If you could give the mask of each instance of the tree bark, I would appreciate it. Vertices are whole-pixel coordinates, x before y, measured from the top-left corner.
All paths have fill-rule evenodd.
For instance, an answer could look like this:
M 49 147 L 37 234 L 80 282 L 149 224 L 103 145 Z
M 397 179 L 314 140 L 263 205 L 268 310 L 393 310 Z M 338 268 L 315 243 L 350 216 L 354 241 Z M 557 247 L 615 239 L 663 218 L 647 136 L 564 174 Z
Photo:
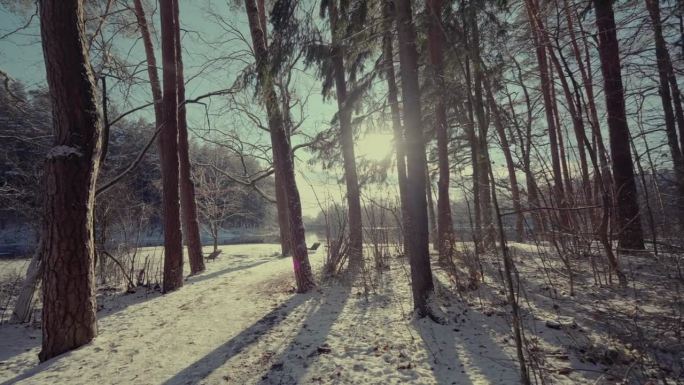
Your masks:
M 509 178 L 513 208 L 516 213 L 516 222 L 515 226 L 516 232 L 516 242 L 522 242 L 524 229 L 524 217 L 520 201 L 520 194 L 515 167 L 502 117 L 497 104 L 493 96 L 491 86 L 487 78 L 484 78 L 486 95 L 494 121 L 494 125 L 500 140 L 502 150 L 506 162 Z
M 428 225 L 429 239 L 433 246 L 433 249 L 438 250 L 438 238 L 437 221 L 433 197 L 433 189 L 431 177 L 429 171 L 426 164 L 425 175 L 426 185 L 426 189 L 425 193 L 428 211 Z
M 79 0 L 43 0 L 39 1 L 42 43 L 53 114 L 54 147 L 48 153 L 45 172 L 45 222 L 43 228 L 43 288 L 42 349 L 39 356 L 41 362 L 88 343 L 97 335 L 94 266 L 93 206 L 100 158 L 102 125 L 96 94 L 96 88 L 84 41 L 84 13 L 83 2 Z
M 43 272 L 42 254 L 43 250 L 42 240 L 41 240 L 28 266 L 25 278 L 20 289 L 19 294 L 15 303 L 10 322 L 15 323 L 24 323 L 29 321 L 36 290 Z
M 450 168 L 448 154 L 449 134 L 448 130 L 446 104 L 446 92 L 444 78 L 443 38 L 441 22 L 442 0 L 428 0 L 426 4 L 428 16 L 428 47 L 433 80 L 437 87 L 437 93 L 435 103 L 435 131 L 437 139 L 438 162 L 439 168 L 437 214 L 438 247 L 440 262 L 448 264 L 452 262 L 454 244 L 453 233 L 453 223 L 449 193 Z
M 289 141 L 282 114 L 274 87 L 273 76 L 270 72 L 268 54 L 264 33 L 260 25 L 257 7 L 254 0 L 245 0 L 245 4 L 250 30 L 254 52 L 258 79 L 260 83 L 261 95 L 267 111 L 269 128 L 271 139 L 274 162 L 282 167 L 283 182 L 287 201 L 289 220 L 290 237 L 293 255 L 293 266 L 298 293 L 307 292 L 315 286 L 306 246 L 304 227 L 302 219 L 300 198 L 296 183 L 293 159 L 290 153 Z
M 479 141 L 475 129 L 474 104 L 472 92 L 472 83 L 470 73 L 470 59 L 466 56 L 464 68 L 466 84 L 468 119 L 468 123 L 466 127 L 466 132 L 469 141 L 471 153 L 472 179 L 473 187 L 474 231 L 473 238 L 476 254 L 480 254 L 483 250 L 482 240 L 482 220 L 480 199 L 479 176 L 479 165 L 478 161 L 479 157 Z
M 555 81 L 553 66 L 549 71 L 549 78 L 551 86 L 551 100 L 554 107 L 553 112 L 554 114 L 555 126 L 557 130 L 556 135 L 557 140 L 559 157 L 561 164 L 561 168 L 564 184 L 564 189 L 566 201 L 566 206 L 570 207 L 573 203 L 574 191 L 566 154 L 566 150 L 563 130 L 564 126 L 560 123 L 560 114 L 558 106 L 558 101 L 556 96 Z M 567 220 L 566 225 L 569 225 L 570 215 L 565 216 L 561 215 L 561 218 Z
M 516 118 L 512 100 L 509 92 L 509 103 L 520 145 L 522 153 L 522 167 L 525 174 L 528 199 L 528 207 L 533 210 L 532 215 L 534 226 L 534 232 L 537 234 L 545 234 L 545 228 L 544 215 L 538 210 L 539 206 L 538 187 L 534 173 L 532 169 L 531 162 L 532 137 L 533 115 L 531 98 L 527 87 L 524 81 L 521 67 L 517 61 L 513 60 L 516 68 L 519 84 L 522 89 L 525 101 L 527 120 L 525 126 L 525 131 L 520 127 Z
M 615 194 L 617 203 L 618 248 L 644 250 L 643 232 L 641 225 L 639 206 L 630 146 L 630 134 L 626 118 L 625 104 L 618 43 L 612 3 L 608 1 L 594 0 L 594 7 L 596 14 L 596 22 L 599 38 L 599 53 L 603 77 L 608 118 L 609 134 Z
M 544 23 L 539 14 L 539 8 L 535 0 L 530 0 L 530 3 L 533 8 L 532 13 L 538 34 L 543 39 L 543 44 L 547 47 L 548 55 L 561 83 L 568 110 L 572 119 L 573 127 L 577 144 L 577 151 L 579 158 L 583 190 L 587 201 L 591 201 L 591 190 L 585 148 L 583 144 L 584 123 L 581 111 L 581 105 L 576 103 L 565 76 L 563 74 L 563 69 L 551 43 L 551 39 Z M 566 159 L 562 153 L 560 157 L 564 171 L 564 175 L 566 175 L 566 186 L 567 199 L 570 200 L 574 195 L 572 189 L 572 185 L 568 184 L 567 169 Z M 561 125 L 557 124 L 559 142 L 562 141 Z M 564 146 L 559 143 L 559 149 L 561 153 L 565 151 Z M 559 112 L 556 104 L 553 112 L 558 116 Z M 572 79 L 572 73 L 568 71 L 567 76 Z M 550 82 L 553 86 L 553 76 L 550 75 L 551 80 Z M 562 55 L 562 51 L 559 49 L 559 54 Z M 583 68 L 583 64 L 579 65 Z M 576 45 L 576 42 L 571 42 Z M 554 94 L 553 99 L 556 99 Z
M 178 151 L 180 178 L 180 190 L 181 208 L 182 230 L 187 248 L 191 274 L 196 274 L 205 270 L 197 211 L 195 192 L 195 187 L 192 175 L 189 151 L 185 98 L 185 88 L 181 44 L 178 0 L 174 0 L 175 43 L 176 51 L 177 80 L 178 100 Z
M 478 123 L 477 146 L 477 181 L 479 193 L 480 211 L 482 222 L 482 242 L 484 247 L 492 247 L 496 239 L 496 230 L 494 226 L 492 215 L 491 194 L 490 178 L 488 171 L 490 161 L 489 157 L 487 136 L 488 134 L 489 123 L 486 117 L 483 94 L 483 75 L 481 65 L 481 61 L 479 34 L 476 11 L 473 7 L 469 7 L 468 12 L 468 21 L 471 33 L 471 38 L 470 47 L 468 51 L 471 56 L 473 67 L 474 95 L 472 99 L 474 111 Z
M 355 158 L 353 135 L 353 130 L 351 122 L 352 108 L 347 97 L 347 89 L 345 75 L 344 58 L 345 52 L 340 39 L 343 32 L 339 27 L 338 12 L 335 0 L 328 1 L 328 3 L 332 50 L 332 62 L 334 74 L 338 108 L 338 112 L 345 179 L 346 183 L 349 226 L 349 265 L 352 271 L 361 271 L 363 267 L 363 233 L 360 194 Z
M 165 293 L 176 290 L 183 285 L 183 254 L 179 196 L 179 168 L 178 145 L 178 96 L 175 34 L 174 9 L 174 0 L 160 0 L 160 9 L 163 73 L 163 93 L 162 108 L 163 126 L 159 135 L 162 182 L 162 198 L 164 221 L 164 256 L 163 289 Z
M 396 161 L 399 189 L 402 217 L 405 222 L 408 217 L 407 210 L 408 206 L 407 199 L 407 190 L 406 161 L 404 137 L 404 131 L 401 120 L 398 98 L 398 91 L 394 67 L 394 56 L 392 42 L 392 31 L 394 18 L 391 0 L 384 0 L 383 5 L 383 55 L 388 91 L 388 102 L 390 106 L 392 121 L 396 153 Z M 407 237 L 406 228 L 404 226 L 404 253 L 407 249 L 406 241 Z
M 289 217 L 287 209 L 287 204 L 286 187 L 283 180 L 283 176 L 282 167 L 276 164 L 274 159 L 274 181 L 276 192 L 276 205 L 279 228 L 281 251 L 282 257 L 291 256 L 291 245 L 289 223 Z
M 684 150 L 684 141 L 681 149 L 677 137 L 675 111 L 673 110 L 671 90 L 673 95 L 678 95 L 679 91 L 666 42 L 663 37 L 660 16 L 659 4 L 657 0 L 646 0 L 646 5 L 650 16 L 655 38 L 655 49 L 660 83 L 659 88 L 665 121 L 665 127 L 667 139 L 673 163 L 673 167 L 677 176 L 679 192 L 678 201 L 678 205 L 681 211 L 679 216 L 681 225 L 684 225 L 684 155 L 681 151 Z M 684 122 L 680 122 L 680 129 L 684 135 Z M 681 110 L 681 101 L 677 99 L 675 106 L 679 105 Z
M 407 195 L 409 220 L 408 225 L 408 253 L 411 269 L 411 279 L 414 308 L 417 316 L 421 317 L 429 314 L 428 301 L 434 289 L 429 256 L 428 221 L 427 214 L 425 168 L 426 170 L 426 158 L 421 120 L 420 93 L 418 79 L 418 56 L 416 48 L 416 33 L 412 18 L 411 0 L 395 0 L 397 24 L 399 40 L 399 50 L 406 136 L 407 170 Z
M 526 7 L 532 33 L 538 65 L 540 78 L 540 84 L 542 92 L 544 107 L 548 129 L 553 175 L 553 181 L 554 201 L 561 207 L 565 206 L 565 197 L 561 167 L 561 163 L 558 151 L 557 130 L 554 117 L 554 110 L 555 106 L 552 99 L 551 90 L 546 53 L 546 49 L 542 43 L 539 30 L 536 26 L 534 12 L 536 8 L 532 0 L 526 0 Z M 566 225 L 565 221 L 561 220 L 561 224 Z
M 587 102 L 590 114 L 590 121 L 592 129 L 592 144 L 591 148 L 586 144 L 588 154 L 597 158 L 600 164 L 600 173 L 595 173 L 597 176 L 595 181 L 597 198 L 600 193 L 602 202 L 609 202 L 604 195 L 610 191 L 612 184 L 611 170 L 608 164 L 608 154 L 603 141 L 603 137 L 599 121 L 593 89 L 593 78 L 591 64 L 591 57 L 589 51 L 589 45 L 587 39 L 587 35 L 584 31 L 581 20 L 578 16 L 578 25 L 582 38 L 584 53 L 586 60 L 583 60 L 576 42 L 572 25 L 572 18 L 570 14 L 570 10 L 566 2 L 566 18 L 568 21 L 568 27 L 570 31 L 571 41 L 574 43 L 573 48 L 576 60 L 581 70 L 586 62 L 586 69 L 581 72 L 583 81 L 587 96 Z M 603 225 L 599 224 L 597 231 L 601 232 Z M 609 208 L 604 208 L 601 217 L 605 216 L 605 212 Z
M 276 191 L 276 205 L 279 228 L 281 251 L 283 257 L 291 256 L 292 244 L 290 237 L 290 232 L 288 208 L 286 186 L 284 182 L 283 170 L 283 166 L 277 163 L 275 159 L 273 160 L 274 174 L 274 183 Z M 266 13 L 264 0 L 257 0 L 257 7 L 259 24 L 263 34 L 264 45 L 268 49 L 267 17 Z M 289 108 L 288 104 L 283 101 L 283 108 Z M 292 152 L 288 143 L 288 152 Z M 291 135 L 286 128 L 286 135 Z
M 158 74 L 156 58 L 150 32 L 143 5 L 141 0 L 134 0 L 134 9 L 146 56 L 148 77 L 149 76 L 151 92 L 153 97 L 155 117 L 156 126 L 158 127 L 163 123 L 162 106 L 162 92 Z

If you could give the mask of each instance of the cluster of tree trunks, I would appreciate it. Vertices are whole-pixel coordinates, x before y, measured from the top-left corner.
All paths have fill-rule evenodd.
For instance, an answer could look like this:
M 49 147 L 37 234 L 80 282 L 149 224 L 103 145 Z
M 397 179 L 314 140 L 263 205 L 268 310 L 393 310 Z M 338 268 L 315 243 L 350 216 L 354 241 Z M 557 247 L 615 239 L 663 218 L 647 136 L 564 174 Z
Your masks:
M 262 101 L 266 109 L 271 140 L 274 167 L 281 172 L 289 222 L 289 238 L 292 256 L 294 273 L 298 292 L 302 293 L 309 290 L 315 286 L 306 245 L 300 198 L 296 183 L 294 165 L 289 138 L 286 131 L 285 122 L 274 86 L 274 82 L 269 63 L 269 57 L 264 28 L 265 24 L 260 21 L 258 8 L 254 0 L 245 0 L 245 6 L 247 14 L 256 64 L 257 74 L 260 85 Z
M 349 263 L 352 271 L 360 271 L 363 267 L 363 235 L 361 206 L 359 185 L 356 166 L 352 120 L 352 107 L 351 102 L 348 98 L 347 82 L 344 63 L 344 47 L 339 40 L 343 34 L 343 30 L 339 25 L 339 18 L 336 0 L 330 0 L 328 4 L 328 12 L 330 25 L 332 50 L 331 57 L 334 74 L 338 108 L 338 117 L 340 129 L 340 141 L 342 149 L 346 187 L 346 193 L 348 209 L 349 231 Z
M 517 240 L 524 240 L 524 206 L 516 168 L 524 173 L 528 208 L 532 213 L 534 231 L 567 233 L 580 219 L 571 209 L 580 202 L 601 207 L 600 217 L 589 216 L 613 269 L 624 282 L 609 236 L 611 219 L 614 215 L 619 249 L 645 249 L 625 101 L 618 42 L 612 1 L 593 0 L 609 137 L 609 149 L 604 148 L 594 93 L 589 46 L 580 21 L 581 40 L 575 34 L 576 17 L 566 0 L 557 14 L 559 24 L 563 17 L 570 35 L 570 48 L 582 79 L 576 80 L 556 36 L 549 33 L 539 0 L 524 0 L 533 43 L 551 161 L 550 206 L 542 207 L 540 189 L 531 165 L 533 104 L 521 67 L 512 56 L 527 110 L 526 124 L 519 123 L 510 93 L 506 90 L 508 106 L 497 99 L 496 82 L 482 57 L 477 7 L 470 2 L 461 5 L 459 30 L 464 48 L 457 63 L 466 84 L 456 108 L 469 144 L 473 177 L 474 237 L 476 254 L 494 245 L 498 236 L 503 253 L 510 301 L 516 303 L 511 272 L 514 268 L 507 250 L 488 146 L 490 118 L 498 136 L 508 172 Z M 53 111 L 54 143 L 45 163 L 45 221 L 40 249 L 29 268 L 29 277 L 43 276 L 43 346 L 39 359 L 45 360 L 89 342 L 96 334 L 93 215 L 98 169 L 105 158 L 102 146 L 103 119 L 96 99 L 97 89 L 84 42 L 84 9 L 82 0 L 43 0 L 39 1 L 43 49 Z M 444 46 L 448 38 L 442 18 L 444 3 L 440 0 L 427 0 L 427 51 L 431 81 L 435 89 L 433 126 L 436 139 L 438 174 L 436 214 L 432 206 L 419 78 L 419 55 L 411 0 L 384 0 L 381 6 L 383 28 L 381 69 L 386 81 L 396 149 L 396 161 L 404 234 L 404 247 L 410 263 L 414 310 L 418 316 L 432 315 L 429 304 L 433 284 L 429 253 L 430 230 L 435 228 L 440 262 L 451 264 L 455 242 L 449 193 L 451 170 L 450 166 L 449 93 L 446 84 Z M 162 78 L 160 82 L 151 34 L 142 0 L 133 0 L 134 11 L 144 46 L 156 121 L 162 177 L 164 242 L 163 290 L 170 293 L 183 285 L 183 236 L 187 247 L 192 275 L 204 269 L 190 161 L 178 0 L 160 0 Z M 244 0 L 259 84 L 259 99 L 266 111 L 272 148 L 278 215 L 283 256 L 291 253 L 297 292 L 306 292 L 315 286 L 306 246 L 300 198 L 297 187 L 290 138 L 290 106 L 279 98 L 269 50 L 264 0 Z M 347 193 L 351 269 L 363 268 L 363 238 L 360 190 L 355 156 L 350 85 L 354 79 L 347 79 L 344 17 L 347 3 L 326 2 L 331 33 L 331 62 L 337 101 L 340 139 Z M 653 28 L 659 85 L 668 144 L 678 182 L 678 204 L 684 211 L 684 112 L 678 83 L 662 29 L 658 0 L 644 0 Z M 560 105 L 570 114 L 578 161 L 582 194 L 575 194 L 569 157 L 570 139 L 561 118 Z M 25 321 L 37 280 L 28 278 L 12 318 Z M 393 31 L 397 32 L 401 88 L 394 70 Z M 522 156 L 517 165 L 510 148 L 515 141 Z M 556 97 L 555 79 L 560 82 L 564 103 Z M 596 178 L 592 187 L 590 166 Z
M 191 176 L 185 100 L 185 93 L 180 34 L 179 10 L 177 1 L 173 0 L 163 4 L 160 14 L 162 29 L 162 46 L 164 91 L 163 95 L 158 75 L 154 48 L 143 5 L 141 0 L 134 0 L 134 11 L 145 50 L 151 92 L 153 97 L 156 125 L 161 131 L 158 141 L 162 173 L 164 201 L 164 241 L 165 250 L 164 291 L 172 291 L 182 285 L 182 244 L 178 247 L 178 240 L 185 236 L 191 270 L 191 274 L 196 274 L 204 270 L 204 263 L 193 181 Z
M 451 171 L 449 164 L 448 147 L 450 139 L 448 130 L 446 93 L 444 76 L 443 49 L 443 32 L 441 20 L 442 0 L 429 0 L 426 4 L 429 19 L 428 28 L 428 47 L 433 80 L 438 91 L 435 107 L 434 123 L 437 142 L 438 162 L 439 170 L 437 214 L 438 248 L 440 260 L 444 266 L 452 263 L 454 243 L 453 232 L 453 222 L 451 214 L 451 201 L 449 197 L 449 182 Z

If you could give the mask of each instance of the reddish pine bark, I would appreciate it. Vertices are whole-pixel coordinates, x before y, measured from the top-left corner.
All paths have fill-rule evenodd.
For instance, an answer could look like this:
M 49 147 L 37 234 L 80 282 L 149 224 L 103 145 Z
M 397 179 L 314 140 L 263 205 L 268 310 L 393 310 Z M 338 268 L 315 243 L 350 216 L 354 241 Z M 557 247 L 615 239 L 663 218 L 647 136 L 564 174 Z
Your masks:
M 291 256 L 291 245 L 289 223 L 289 218 L 287 210 L 287 199 L 285 187 L 283 180 L 282 166 L 276 165 L 274 160 L 274 170 L 275 168 L 274 177 L 274 181 L 276 192 L 276 207 L 279 226 L 279 230 L 281 249 L 281 256 Z
M 102 124 L 96 99 L 96 88 L 84 42 L 84 15 L 83 2 L 79 0 L 43 0 L 39 3 L 43 50 L 53 113 L 54 142 L 46 160 L 43 241 L 43 287 L 42 348 L 38 359 L 44 361 L 85 344 L 97 335 L 94 265 L 93 209 L 101 146 Z
M 151 90 L 154 104 L 155 120 L 157 127 L 160 125 L 163 120 L 162 111 L 162 94 L 160 82 L 158 74 L 156 58 L 150 32 L 142 2 L 142 0 L 134 0 L 134 9 L 146 56 L 148 77 L 149 77 Z
M 192 176 L 189 152 L 185 98 L 185 88 L 181 44 L 178 0 L 174 0 L 175 41 L 177 74 L 178 105 L 178 151 L 180 174 L 181 217 L 183 226 L 183 233 L 188 252 L 191 274 L 196 274 L 205 270 L 204 259 L 202 253 L 202 247 L 195 195 L 195 188 Z
M 297 288 L 300 293 L 306 292 L 315 287 L 312 271 L 309 261 L 305 239 L 304 227 L 302 219 L 300 198 L 296 183 L 293 160 L 288 142 L 288 138 L 281 109 L 279 105 L 273 82 L 273 77 L 269 70 L 268 53 L 264 32 L 260 26 L 258 10 L 254 0 L 245 0 L 246 9 L 254 52 L 258 79 L 261 84 L 261 95 L 267 111 L 269 129 L 271 138 L 274 163 L 281 166 L 288 211 L 290 236 L 293 256 L 293 266 Z
M 179 198 L 178 118 L 178 108 L 177 77 L 174 11 L 174 0 L 160 0 L 160 9 L 163 73 L 162 128 L 159 137 L 162 183 L 162 198 L 164 233 L 164 254 L 163 293 L 173 291 L 183 286 L 183 254 Z

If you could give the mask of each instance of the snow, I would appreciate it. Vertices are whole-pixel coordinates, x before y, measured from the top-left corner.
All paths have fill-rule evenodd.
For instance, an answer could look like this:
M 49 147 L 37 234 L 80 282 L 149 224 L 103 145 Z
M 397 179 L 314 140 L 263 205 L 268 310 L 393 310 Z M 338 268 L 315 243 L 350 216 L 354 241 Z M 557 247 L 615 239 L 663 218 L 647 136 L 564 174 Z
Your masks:
M 501 296 L 493 282 L 461 297 L 453 289 L 444 273 L 434 266 L 436 291 L 430 302 L 450 321 L 444 325 L 412 317 L 408 267 L 405 259 L 392 258 L 389 270 L 375 271 L 353 285 L 344 278 L 323 280 L 317 275 L 318 288 L 307 294 L 294 294 L 291 258 L 275 258 L 280 247 L 274 244 L 221 246 L 223 252 L 216 261 L 208 261 L 206 272 L 188 279 L 180 291 L 161 296 L 157 291 L 140 288 L 133 294 L 114 293 L 99 298 L 99 336 L 88 345 L 39 365 L 36 357 L 40 348 L 40 330 L 34 326 L 0 325 L 0 383 L 5 384 L 262 384 L 515 384 L 519 377 L 508 307 L 497 303 Z M 576 330 L 546 328 L 544 320 L 562 316 L 547 310 L 525 307 L 526 332 L 543 362 L 549 384 L 598 384 L 603 367 L 581 362 L 568 345 L 580 332 Z M 309 257 L 316 272 L 321 270 L 325 252 L 323 247 Z

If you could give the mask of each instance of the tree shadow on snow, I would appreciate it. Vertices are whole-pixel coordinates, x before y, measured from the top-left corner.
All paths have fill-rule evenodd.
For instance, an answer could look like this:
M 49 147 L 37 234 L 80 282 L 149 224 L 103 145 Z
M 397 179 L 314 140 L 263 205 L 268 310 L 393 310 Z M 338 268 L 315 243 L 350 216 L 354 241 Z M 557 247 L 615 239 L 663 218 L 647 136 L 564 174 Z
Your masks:
M 159 287 L 155 288 L 137 287 L 132 292 L 104 293 L 99 294 L 97 302 L 100 307 L 98 309 L 98 319 L 103 319 L 113 315 L 131 306 L 162 296 L 162 294 Z M 186 284 L 190 285 L 195 284 L 235 272 L 252 268 L 271 261 L 272 259 L 266 259 L 264 258 L 251 263 L 243 262 L 216 271 L 206 272 L 196 275 L 185 278 Z M 243 257 L 239 254 L 238 257 Z
M 257 341 L 260 337 L 277 325 L 291 312 L 310 297 L 307 295 L 296 295 L 287 301 L 279 305 L 247 328 L 205 356 L 176 374 L 171 378 L 164 382 L 163 385 L 178 385 L 197 384 L 203 379 L 222 366 L 232 358 L 240 353 L 246 348 Z
M 436 381 L 440 385 L 462 384 L 466 385 L 484 382 L 505 384 L 518 382 L 519 376 L 515 361 L 500 348 L 501 342 L 494 341 L 488 333 L 491 329 L 497 331 L 501 335 L 507 336 L 511 333 L 510 329 L 502 330 L 501 325 L 497 325 L 486 316 L 470 307 L 459 308 L 451 305 L 448 310 L 449 323 L 445 325 L 438 324 L 426 318 L 413 322 L 429 355 L 428 360 Z M 435 277 L 434 281 L 436 292 L 448 292 L 451 290 L 446 287 Z
M 35 328 L 31 326 L 12 324 L 6 324 L 4 325 L 0 325 L 0 366 L 5 365 L 5 361 L 9 360 L 14 357 L 41 345 L 41 332 L 40 328 Z
M 329 353 L 337 347 L 325 345 L 330 330 L 345 306 L 352 289 L 351 285 L 343 282 L 336 282 L 333 286 L 326 288 L 324 295 L 316 299 L 317 303 L 313 304 L 305 318 L 298 333 L 280 353 L 272 359 L 273 363 L 266 373 L 260 377 L 259 385 L 277 384 L 284 385 L 298 385 L 306 372 L 306 367 L 311 365 L 318 355 Z
M 232 266 L 216 271 L 197 275 L 188 277 L 186 281 L 193 284 L 218 277 L 227 274 L 238 271 L 245 270 L 273 261 L 272 259 L 265 259 L 254 262 L 238 264 L 237 266 Z

